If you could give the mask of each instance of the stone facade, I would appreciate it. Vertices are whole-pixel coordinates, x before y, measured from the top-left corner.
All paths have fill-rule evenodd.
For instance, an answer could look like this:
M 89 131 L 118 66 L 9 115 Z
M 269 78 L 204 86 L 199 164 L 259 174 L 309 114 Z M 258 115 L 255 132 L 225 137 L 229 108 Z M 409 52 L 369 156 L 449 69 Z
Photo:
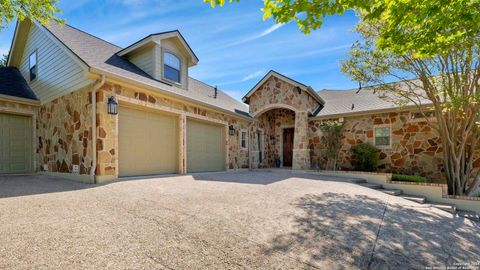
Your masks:
M 99 177 L 114 178 L 118 176 L 118 115 L 107 114 L 107 98 L 114 95 L 120 104 L 127 104 L 175 114 L 179 116 L 180 138 L 181 144 L 185 145 L 185 134 L 186 118 L 197 118 L 226 126 L 233 126 L 235 134 L 226 136 L 227 152 L 225 167 L 229 169 L 268 167 L 274 167 L 274 161 L 277 156 L 283 161 L 283 129 L 288 128 L 295 128 L 293 143 L 292 169 L 324 169 L 326 162 L 320 129 L 321 120 L 310 117 L 310 112 L 320 105 L 305 92 L 298 91 L 294 86 L 275 77 L 271 77 L 250 96 L 251 112 L 255 117 L 251 121 L 173 99 L 155 92 L 108 83 L 104 84 L 96 93 L 97 108 L 96 121 L 97 129 L 96 154 L 92 150 L 92 85 L 61 97 L 39 107 L 11 103 L 0 101 L 0 111 L 7 110 L 30 114 L 36 123 L 34 133 L 36 152 L 36 169 L 42 171 L 46 163 L 49 172 L 73 173 L 73 165 L 79 165 L 79 174 L 89 175 L 93 167 L 93 154 L 98 155 L 95 174 Z M 343 145 L 340 151 L 338 165 L 342 170 L 352 170 L 355 158 L 349 149 L 354 145 L 366 142 L 374 144 L 374 127 L 385 126 L 391 127 L 391 145 L 387 147 L 380 147 L 378 171 L 421 175 L 429 177 L 433 182 L 442 182 L 442 148 L 439 136 L 425 121 L 411 120 L 409 111 L 344 117 L 345 126 L 342 136 Z M 242 131 L 248 131 L 248 148 L 240 148 L 240 136 Z M 180 173 L 184 172 L 185 154 L 180 146 Z M 263 134 L 262 162 L 260 159 L 259 134 Z M 475 166 L 480 167 L 480 158 L 475 161 Z
M 318 108 L 319 104 L 314 98 L 305 91 L 300 90 L 299 88 L 276 77 L 272 76 L 263 84 L 249 97 L 250 113 L 254 116 L 258 116 L 262 113 L 270 109 L 279 108 L 288 108 L 297 111 L 304 111 L 312 113 Z
M 236 131 L 234 135 L 227 135 L 227 152 L 226 169 L 233 169 L 248 168 L 249 164 L 248 159 L 248 150 L 240 149 L 239 141 L 240 131 L 249 127 L 249 121 L 235 118 L 229 115 L 177 101 L 149 91 L 144 91 L 137 89 L 129 88 L 114 84 L 105 84 L 98 90 L 97 97 L 97 123 L 98 127 L 97 136 L 97 147 L 98 151 L 97 170 L 97 176 L 118 176 L 118 115 L 108 115 L 106 106 L 108 97 L 113 96 L 121 103 L 146 107 L 155 110 L 170 112 L 179 115 L 180 127 L 185 126 L 180 119 L 185 119 L 185 116 L 198 118 L 228 126 L 232 125 Z M 179 156 L 183 157 L 184 154 L 182 150 Z
M 36 132 L 37 142 L 36 149 L 38 164 L 37 168 L 40 172 L 44 170 L 44 165 L 48 165 L 48 172 L 72 173 L 73 165 L 79 165 L 79 174 L 89 174 L 93 165 L 92 142 L 92 117 L 91 113 L 92 107 L 91 86 L 89 86 L 61 97 L 43 105 L 38 110 L 36 121 Z
M 379 159 L 378 170 L 382 172 L 388 172 L 421 175 L 426 176 L 435 182 L 442 182 L 442 148 L 440 139 L 437 132 L 429 126 L 426 121 L 411 120 L 409 111 L 349 117 L 344 119 L 345 123 L 342 137 L 343 143 L 339 155 L 338 165 L 344 170 L 353 170 L 354 158 L 351 153 L 350 148 L 354 145 L 362 143 L 370 143 L 374 146 L 374 128 L 380 126 L 387 126 L 391 128 L 391 146 L 387 147 L 379 147 Z M 323 153 L 325 147 L 322 143 L 322 135 L 320 130 L 321 120 L 309 121 L 309 127 L 310 147 L 312 159 L 312 168 L 318 168 L 323 169 L 326 163 L 326 159 Z
M 251 94 L 248 100 L 250 106 L 249 111 L 258 121 L 251 131 L 251 138 L 254 143 L 252 150 L 252 167 L 259 167 L 272 166 L 274 158 L 277 154 L 281 159 L 283 165 L 283 154 L 282 149 L 277 146 L 271 146 L 272 138 L 282 146 L 281 127 L 279 126 L 291 124 L 295 129 L 294 136 L 292 169 L 310 169 L 310 153 L 308 141 L 308 117 L 321 105 L 310 94 L 296 86 L 285 81 L 275 76 L 271 76 Z M 260 163 L 259 156 L 260 152 L 258 142 L 258 131 L 262 131 L 265 139 L 265 158 Z M 288 114 L 286 111 L 293 113 L 293 124 L 290 118 L 287 123 L 282 123 L 284 116 Z

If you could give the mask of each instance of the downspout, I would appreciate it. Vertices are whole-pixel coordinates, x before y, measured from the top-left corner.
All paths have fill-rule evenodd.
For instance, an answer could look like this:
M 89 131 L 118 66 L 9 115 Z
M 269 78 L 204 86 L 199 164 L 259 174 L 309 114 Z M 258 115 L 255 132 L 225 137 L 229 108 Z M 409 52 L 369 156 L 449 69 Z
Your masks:
M 96 124 L 97 104 L 96 94 L 98 89 L 99 89 L 104 85 L 105 81 L 105 75 L 101 75 L 101 79 L 96 81 L 98 82 L 94 85 L 92 92 L 92 155 L 93 153 L 92 161 L 92 165 L 90 175 L 91 175 L 93 179 L 93 183 L 96 184 L 97 182 L 95 173 L 97 165 L 97 134 L 96 130 L 97 126 Z

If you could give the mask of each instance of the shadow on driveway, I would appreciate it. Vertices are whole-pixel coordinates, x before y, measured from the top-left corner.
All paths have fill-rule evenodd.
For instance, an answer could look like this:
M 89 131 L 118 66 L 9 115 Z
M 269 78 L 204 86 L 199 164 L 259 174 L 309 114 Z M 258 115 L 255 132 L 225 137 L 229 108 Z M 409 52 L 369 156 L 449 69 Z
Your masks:
M 298 215 L 293 216 L 295 231 L 285 234 L 281 234 L 272 239 L 264 251 L 267 255 L 276 252 L 286 252 L 314 266 L 322 268 L 348 269 L 348 265 L 354 265 L 361 269 L 424 269 L 428 267 L 439 267 L 452 266 L 456 263 L 480 263 L 480 230 L 478 225 L 464 218 L 456 218 L 423 208 L 402 207 L 398 205 L 386 205 L 384 201 L 367 196 L 360 195 L 352 196 L 340 193 L 325 193 L 323 194 L 308 194 L 298 199 L 295 203 Z
M 228 182 L 235 183 L 248 184 L 267 185 L 282 181 L 293 178 L 298 178 L 310 180 L 335 181 L 338 182 L 350 182 L 353 180 L 357 180 L 360 178 L 353 178 L 338 176 L 333 176 L 316 174 L 300 173 L 276 172 L 252 172 L 248 171 L 244 172 L 219 172 L 190 174 L 197 181 L 205 181 Z
M 0 198 L 5 198 L 12 197 L 33 195 L 50 193 L 71 191 L 92 188 L 96 187 L 96 185 L 72 181 L 61 178 L 37 174 L 33 174 L 29 175 L 0 175 Z

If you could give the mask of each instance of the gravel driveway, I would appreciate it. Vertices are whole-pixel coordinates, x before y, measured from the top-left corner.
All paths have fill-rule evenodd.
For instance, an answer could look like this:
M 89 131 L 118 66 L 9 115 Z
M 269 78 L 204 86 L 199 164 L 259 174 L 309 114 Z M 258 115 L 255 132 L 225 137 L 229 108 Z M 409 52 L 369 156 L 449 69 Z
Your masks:
M 335 269 L 421 269 L 466 263 L 480 263 L 480 226 L 470 220 L 456 217 L 442 211 L 333 178 L 312 175 L 259 172 L 232 172 L 124 180 L 102 185 L 88 185 L 40 175 L 28 176 L 0 176 L 0 269 L 16 268 L 139 269 L 196 269 L 200 268 L 231 269 L 257 268 L 294 269 L 304 268 Z

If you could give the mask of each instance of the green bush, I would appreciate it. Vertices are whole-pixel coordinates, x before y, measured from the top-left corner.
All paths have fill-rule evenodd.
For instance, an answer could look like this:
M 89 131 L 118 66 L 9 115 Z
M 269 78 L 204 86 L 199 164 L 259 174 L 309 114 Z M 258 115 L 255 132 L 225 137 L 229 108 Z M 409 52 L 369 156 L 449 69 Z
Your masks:
M 352 152 L 355 157 L 354 166 L 355 170 L 360 171 L 365 171 L 372 172 L 377 170 L 378 156 L 378 149 L 372 145 L 368 143 L 361 143 L 363 144 L 358 144 L 351 147 Z
M 392 177 L 392 181 L 398 181 L 409 182 L 426 183 L 427 181 L 427 179 L 426 178 L 421 176 L 409 175 L 393 174 Z

